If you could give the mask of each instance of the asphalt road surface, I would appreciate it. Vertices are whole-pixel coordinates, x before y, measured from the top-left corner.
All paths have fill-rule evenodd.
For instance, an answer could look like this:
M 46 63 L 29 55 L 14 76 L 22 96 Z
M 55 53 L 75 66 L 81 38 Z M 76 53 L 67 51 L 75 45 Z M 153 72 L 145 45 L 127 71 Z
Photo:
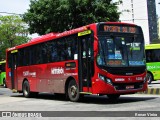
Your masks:
M 22 113 L 17 115 L 22 115 L 17 117 L 16 118 L 16 113 L 14 117 L 14 118 L 5 117 L 1 118 L 0 119 L 5 120 L 12 119 L 16 120 L 29 119 L 33 120 L 42 119 L 47 119 L 51 120 L 54 119 L 77 120 L 101 120 L 101 119 L 105 120 L 109 119 L 110 120 L 114 120 L 116 119 L 121 120 L 125 119 L 136 120 L 134 119 L 143 120 L 158 120 L 160 119 L 160 95 L 140 94 L 126 95 L 122 95 L 118 101 L 111 101 L 105 96 L 98 96 L 94 95 L 90 96 L 85 96 L 83 100 L 80 102 L 73 102 L 67 101 L 61 96 L 56 96 L 52 94 L 41 93 L 35 98 L 24 98 L 22 94 L 16 93 L 12 93 L 12 91 L 7 88 L 2 88 L 1 86 L 0 91 L 0 107 L 1 115 L 2 117 L 2 112 L 13 112 L 17 111 L 20 112 L 24 112 Z M 26 117 L 28 111 L 32 112 L 36 112 L 39 116 L 36 116 L 36 117 L 29 113 L 29 117 L 27 116 L 29 118 L 23 118 L 21 117 Z M 154 83 L 148 86 L 150 87 L 154 87 L 155 86 L 160 88 L 160 84 L 158 83 Z M 50 116 L 42 118 L 37 118 L 43 116 L 51 115 Z M 40 112 L 39 114 L 37 113 L 39 110 Z M 146 116 L 148 115 L 153 115 L 151 116 Z M 41 112 L 42 112 L 44 113 L 42 115 Z M 159 116 L 159 117 L 156 117 L 156 115 Z M 143 112 L 145 113 L 140 113 Z

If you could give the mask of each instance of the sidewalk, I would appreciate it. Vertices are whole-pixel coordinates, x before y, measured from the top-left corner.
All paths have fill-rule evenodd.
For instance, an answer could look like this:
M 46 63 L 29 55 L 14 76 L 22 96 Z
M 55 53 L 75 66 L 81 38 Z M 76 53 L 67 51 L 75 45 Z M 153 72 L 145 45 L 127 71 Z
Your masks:
M 138 92 L 138 94 L 149 94 L 160 95 L 160 88 L 148 88 L 147 91 L 143 92 Z
M 156 81 L 153 81 L 150 85 L 149 83 L 147 91 L 143 92 L 138 92 L 138 94 L 149 94 L 160 95 L 160 80 Z

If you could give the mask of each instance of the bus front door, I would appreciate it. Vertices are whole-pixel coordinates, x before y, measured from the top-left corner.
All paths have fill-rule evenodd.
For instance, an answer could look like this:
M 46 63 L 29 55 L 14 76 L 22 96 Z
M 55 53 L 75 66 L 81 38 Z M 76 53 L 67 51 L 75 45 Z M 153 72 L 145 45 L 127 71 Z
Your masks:
M 11 53 L 11 74 L 10 72 L 11 80 L 11 85 L 13 86 L 11 86 L 13 90 L 18 88 L 17 84 L 16 75 L 16 70 L 17 64 L 16 66 L 17 60 L 17 52 L 15 53 Z
M 89 35 L 91 34 L 79 37 L 78 44 L 78 52 L 79 50 L 78 57 L 78 68 L 79 86 L 80 92 L 91 92 L 90 91 L 89 87 L 90 88 L 92 84 L 91 83 L 92 70 L 91 69 L 92 64 L 91 55 L 92 44 L 90 43 L 92 43 L 91 40 L 91 35 Z M 83 89 L 84 87 L 87 88 L 87 91 L 86 90 L 84 91 Z

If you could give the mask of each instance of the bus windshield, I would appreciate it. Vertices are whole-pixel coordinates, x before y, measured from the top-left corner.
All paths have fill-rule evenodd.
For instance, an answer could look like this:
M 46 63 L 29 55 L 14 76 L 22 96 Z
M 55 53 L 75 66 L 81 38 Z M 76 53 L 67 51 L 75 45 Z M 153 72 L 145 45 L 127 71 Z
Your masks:
M 143 36 L 141 35 L 123 36 L 116 36 L 110 35 L 112 36 L 100 36 L 99 39 L 99 54 L 97 58 L 97 61 L 98 65 L 102 66 L 115 67 L 119 67 L 136 66 L 144 66 L 145 64 L 145 60 L 144 45 Z

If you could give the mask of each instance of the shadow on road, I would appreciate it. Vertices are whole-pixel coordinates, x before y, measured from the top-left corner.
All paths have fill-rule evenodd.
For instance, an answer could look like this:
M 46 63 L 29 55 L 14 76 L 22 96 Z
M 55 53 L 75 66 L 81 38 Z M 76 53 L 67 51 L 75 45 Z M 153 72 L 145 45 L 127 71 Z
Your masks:
M 86 103 L 101 104 L 117 104 L 128 103 L 137 102 L 150 100 L 158 98 L 156 97 L 139 97 L 141 96 L 137 97 L 125 96 L 122 95 L 118 100 L 113 100 L 115 101 L 108 99 L 107 95 L 106 97 L 102 96 L 95 96 L 89 97 L 91 96 L 86 96 L 86 98 L 84 98 L 84 102 Z
M 150 83 L 152 84 L 148 84 L 148 86 L 151 85 L 160 85 L 160 83 Z
M 142 97 L 140 95 L 136 96 L 128 95 L 130 96 L 125 96 L 121 95 L 121 96 L 118 100 L 114 101 L 109 100 L 107 96 L 103 96 L 89 95 L 85 95 L 81 101 L 80 102 L 80 103 L 95 104 L 115 104 L 130 103 L 142 101 L 146 101 L 158 98 L 159 97 L 151 96 L 146 97 L 148 96 Z M 36 96 L 31 98 L 27 98 L 30 99 L 32 99 L 36 100 L 41 99 L 46 100 L 63 101 L 68 101 L 66 100 L 64 95 L 58 94 L 54 95 L 54 94 L 41 93 Z M 23 94 L 21 93 L 12 93 L 11 90 L 10 90 L 6 88 L 0 88 L 0 97 L 3 96 L 7 96 L 23 98 Z
M 117 100 L 113 101 L 107 98 L 109 97 L 105 96 L 100 96 L 90 95 L 86 95 L 86 97 L 85 95 L 81 101 L 79 101 L 79 103 L 96 104 L 115 104 L 130 103 L 144 101 L 146 101 L 158 98 L 159 97 L 149 97 L 133 96 L 134 97 L 130 96 L 123 96 L 123 95 Z M 47 100 L 62 101 L 67 101 L 64 95 L 60 95 L 48 94 L 44 93 L 46 94 L 40 94 L 34 97 L 30 98 L 27 99 L 33 99 L 35 100 L 38 99 L 36 100 L 40 99 Z M 21 94 L 18 95 L 18 94 L 14 95 L 11 95 L 11 97 L 18 97 L 20 98 L 24 96 Z

